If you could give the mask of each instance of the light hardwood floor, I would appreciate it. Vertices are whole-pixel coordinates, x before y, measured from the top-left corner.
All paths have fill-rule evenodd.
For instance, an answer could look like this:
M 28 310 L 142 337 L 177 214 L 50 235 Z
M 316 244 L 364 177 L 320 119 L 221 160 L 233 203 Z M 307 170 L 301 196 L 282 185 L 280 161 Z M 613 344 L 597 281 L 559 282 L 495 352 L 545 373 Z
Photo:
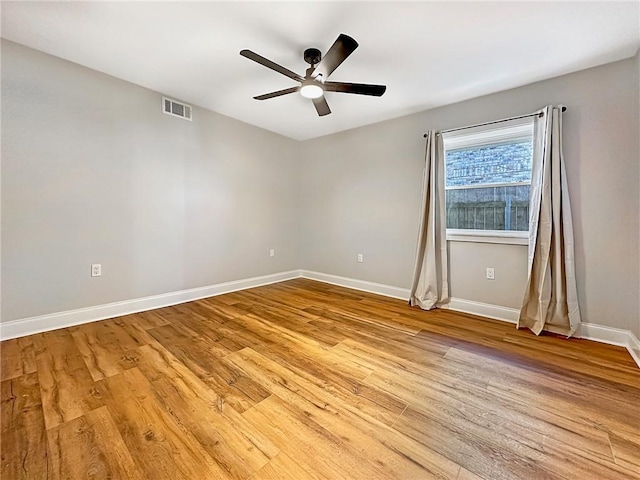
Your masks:
M 640 479 L 640 371 L 624 349 L 581 340 L 532 335 L 511 325 L 446 311 L 427 312 L 407 307 L 406 302 L 300 279 L 203 300 L 3 342 L 1 346 L 2 389 L 1 479 L 253 479 L 505 479 Z

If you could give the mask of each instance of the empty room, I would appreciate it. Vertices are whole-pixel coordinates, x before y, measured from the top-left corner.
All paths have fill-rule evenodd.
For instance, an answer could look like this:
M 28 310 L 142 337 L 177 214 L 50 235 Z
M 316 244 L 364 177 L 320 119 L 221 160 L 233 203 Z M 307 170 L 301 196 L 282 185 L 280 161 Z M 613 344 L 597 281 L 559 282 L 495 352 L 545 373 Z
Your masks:
M 96 2 L 1 1 L 1 142 L 0 479 L 38 479 L 405 480 L 595 480 L 640 479 L 640 0 L 628 1 L 420 1 Z

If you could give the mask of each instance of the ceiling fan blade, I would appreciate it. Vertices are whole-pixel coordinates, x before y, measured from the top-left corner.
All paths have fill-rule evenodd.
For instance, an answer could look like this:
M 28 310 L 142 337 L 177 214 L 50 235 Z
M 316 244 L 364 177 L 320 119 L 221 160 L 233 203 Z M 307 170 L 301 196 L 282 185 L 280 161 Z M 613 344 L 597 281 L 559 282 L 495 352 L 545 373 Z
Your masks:
M 325 91 L 347 93 L 363 95 L 377 96 L 381 96 L 386 92 L 386 85 L 360 84 L 354 83 L 332 82 L 325 82 L 323 86 Z
M 327 79 L 330 74 L 358 47 L 358 43 L 353 38 L 341 33 L 334 43 L 322 58 L 320 62 L 316 67 L 313 73 L 314 78 L 321 73 L 323 79 Z
M 315 107 L 319 116 L 323 116 L 327 115 L 331 113 L 331 111 L 326 100 L 323 95 L 320 97 L 312 99 Z
M 301 82 L 303 81 L 303 78 L 294 72 L 271 61 L 249 50 L 243 49 L 239 54 L 262 65 L 286 76 L 294 80 Z
M 277 97 L 288 94 L 297 92 L 300 88 L 298 85 L 297 87 L 293 87 L 261 95 L 253 97 L 254 99 L 259 100 L 264 100 Z

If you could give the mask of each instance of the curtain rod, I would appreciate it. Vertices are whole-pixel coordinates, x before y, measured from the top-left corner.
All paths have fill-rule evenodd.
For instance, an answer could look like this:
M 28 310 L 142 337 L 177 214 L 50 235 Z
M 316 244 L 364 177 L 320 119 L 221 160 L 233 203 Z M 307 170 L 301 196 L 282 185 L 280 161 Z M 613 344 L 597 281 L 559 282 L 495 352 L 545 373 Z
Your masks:
M 444 130 L 438 133 L 439 134 L 462 130 L 471 128 L 484 126 L 509 121 L 535 116 L 542 117 L 545 113 L 541 112 L 539 113 L 535 113 L 517 116 L 494 121 L 488 122 L 472 125 L 456 128 Z M 567 108 L 566 106 L 562 106 L 562 112 L 566 112 Z M 427 138 L 428 134 L 426 132 L 422 137 Z

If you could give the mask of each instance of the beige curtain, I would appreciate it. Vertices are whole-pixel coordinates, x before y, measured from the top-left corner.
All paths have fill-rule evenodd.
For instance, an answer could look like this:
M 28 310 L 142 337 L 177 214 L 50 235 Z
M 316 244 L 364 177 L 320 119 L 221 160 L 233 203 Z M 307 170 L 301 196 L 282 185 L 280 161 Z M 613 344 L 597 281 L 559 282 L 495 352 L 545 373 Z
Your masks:
M 417 305 L 427 310 L 449 303 L 449 294 L 447 270 L 448 266 L 446 238 L 444 165 L 444 151 L 442 135 L 435 131 L 430 131 L 427 135 L 422 194 L 422 204 L 420 218 L 420 226 L 415 266 L 410 297 L 410 305 Z
M 574 244 L 572 220 L 562 147 L 562 106 L 547 106 L 535 117 L 530 212 L 530 226 L 528 268 L 528 281 L 517 327 L 527 327 L 537 334 L 544 330 L 569 336 L 574 335 L 580 324 L 580 315 L 577 297 L 574 258 Z

